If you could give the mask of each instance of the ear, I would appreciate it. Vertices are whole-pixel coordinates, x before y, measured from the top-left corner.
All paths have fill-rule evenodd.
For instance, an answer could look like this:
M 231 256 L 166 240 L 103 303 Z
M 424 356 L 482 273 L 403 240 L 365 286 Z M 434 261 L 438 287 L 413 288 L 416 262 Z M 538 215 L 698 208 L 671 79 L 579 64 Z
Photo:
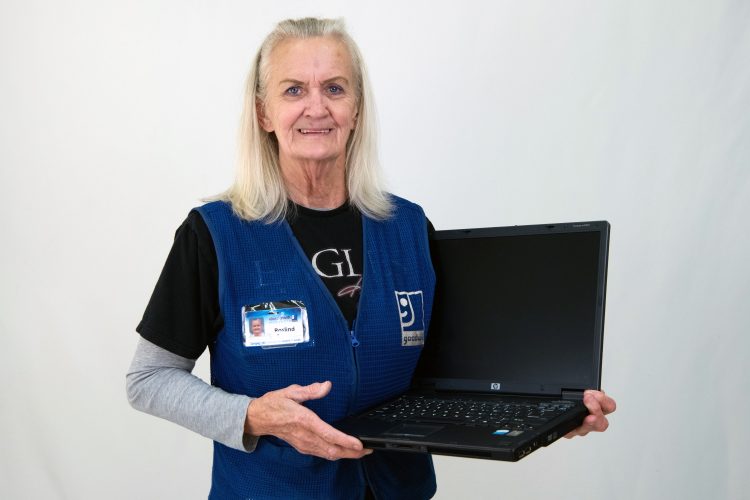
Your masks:
M 271 122 L 266 115 L 265 107 L 263 102 L 259 99 L 256 99 L 256 113 L 258 117 L 258 122 L 262 129 L 269 133 L 273 132 L 273 126 Z

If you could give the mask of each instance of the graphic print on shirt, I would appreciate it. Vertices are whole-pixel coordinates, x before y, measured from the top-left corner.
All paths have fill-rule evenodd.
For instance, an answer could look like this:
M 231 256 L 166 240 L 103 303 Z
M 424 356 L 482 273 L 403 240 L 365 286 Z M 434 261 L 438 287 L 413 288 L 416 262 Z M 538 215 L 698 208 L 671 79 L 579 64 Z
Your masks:
M 402 346 L 415 346 L 424 345 L 424 305 L 423 292 L 419 290 L 417 291 L 395 291 L 399 314 L 402 334 Z
M 311 259 L 312 266 L 316 272 L 327 284 L 332 283 L 334 287 L 328 286 L 330 289 L 337 290 L 334 296 L 341 297 L 347 296 L 355 300 L 361 289 L 362 279 L 361 273 L 356 272 L 352 263 L 351 253 L 351 249 L 347 249 L 325 248 L 314 253 Z

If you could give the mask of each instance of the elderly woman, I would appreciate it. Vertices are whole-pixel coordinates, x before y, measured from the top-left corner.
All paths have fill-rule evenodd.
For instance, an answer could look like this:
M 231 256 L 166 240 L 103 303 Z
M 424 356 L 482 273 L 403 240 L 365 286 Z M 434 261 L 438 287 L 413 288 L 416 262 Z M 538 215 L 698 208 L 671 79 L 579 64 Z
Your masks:
M 429 498 L 437 489 L 430 455 L 366 450 L 358 439 L 340 432 L 328 424 L 407 390 L 421 347 L 400 346 L 399 313 L 392 290 L 424 290 L 426 322 L 431 308 L 434 279 L 428 247 L 428 222 L 419 206 L 383 192 L 378 180 L 370 90 L 361 54 L 338 20 L 307 19 L 282 21 L 263 42 L 248 78 L 240 137 L 240 151 L 236 181 L 223 196 L 192 211 L 176 233 L 175 242 L 138 329 L 141 337 L 127 380 L 128 396 L 133 407 L 175 422 L 215 440 L 211 498 Z M 592 413 L 576 434 L 607 428 L 604 413 L 614 410 L 614 400 L 591 390 L 585 400 Z M 211 386 L 190 374 L 195 362 L 208 345 L 211 355 Z M 409 262 L 408 273 L 394 263 Z

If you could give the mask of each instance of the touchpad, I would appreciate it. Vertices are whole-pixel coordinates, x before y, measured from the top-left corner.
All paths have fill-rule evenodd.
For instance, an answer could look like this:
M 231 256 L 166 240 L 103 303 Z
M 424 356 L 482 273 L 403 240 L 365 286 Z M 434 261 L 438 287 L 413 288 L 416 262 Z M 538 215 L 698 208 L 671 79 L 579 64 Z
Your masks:
M 407 437 L 423 437 L 442 429 L 445 426 L 437 425 L 404 424 L 400 424 L 382 433 L 385 435 Z

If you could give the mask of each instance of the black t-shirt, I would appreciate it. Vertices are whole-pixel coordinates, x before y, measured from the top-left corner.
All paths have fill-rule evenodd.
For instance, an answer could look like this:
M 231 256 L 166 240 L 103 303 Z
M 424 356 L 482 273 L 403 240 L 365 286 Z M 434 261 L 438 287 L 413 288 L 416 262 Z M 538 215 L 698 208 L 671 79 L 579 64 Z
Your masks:
M 362 222 L 361 213 L 347 204 L 335 209 L 322 211 L 310 209 L 297 205 L 287 219 L 294 234 L 311 263 L 313 268 L 324 283 L 336 301 L 350 327 L 356 315 L 361 288 L 363 258 L 362 253 Z
M 136 330 L 145 339 L 171 352 L 190 359 L 197 359 L 222 328 L 223 322 L 218 299 L 218 263 L 211 235 L 201 215 L 192 210 L 176 232 L 173 245 L 142 319 Z M 357 210 L 346 204 L 333 210 L 318 211 L 295 205 L 290 209 L 287 219 L 294 234 L 315 270 L 333 296 L 350 326 L 356 315 L 361 286 L 363 260 L 362 255 L 362 218 Z M 431 238 L 434 229 L 428 220 L 428 232 Z

